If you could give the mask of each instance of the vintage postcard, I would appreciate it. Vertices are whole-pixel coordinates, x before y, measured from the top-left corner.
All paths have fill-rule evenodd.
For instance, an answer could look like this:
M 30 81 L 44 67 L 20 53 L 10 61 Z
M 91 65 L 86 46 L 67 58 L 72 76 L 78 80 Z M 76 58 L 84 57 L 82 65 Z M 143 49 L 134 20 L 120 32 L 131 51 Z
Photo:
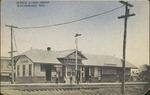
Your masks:
M 128 1 L 118 0 L 108 1 L 96 0 L 92 1 L 88 0 L 65 0 L 67 1 L 59 0 L 17 0 L 1 0 L 1 63 L 0 70 L 1 94 L 4 95 L 145 95 L 149 95 L 150 82 L 149 45 L 149 0 L 132 0 Z

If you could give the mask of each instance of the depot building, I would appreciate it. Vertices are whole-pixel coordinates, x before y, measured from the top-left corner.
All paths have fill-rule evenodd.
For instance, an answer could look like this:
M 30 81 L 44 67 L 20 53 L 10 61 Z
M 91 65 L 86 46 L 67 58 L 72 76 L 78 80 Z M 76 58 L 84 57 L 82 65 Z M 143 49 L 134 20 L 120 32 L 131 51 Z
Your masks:
M 72 81 L 76 83 L 76 76 L 75 78 L 76 72 L 76 52 L 75 50 L 55 51 L 51 51 L 51 47 L 46 50 L 42 50 L 32 49 L 21 54 L 22 55 L 17 56 L 16 55 L 17 59 L 15 62 L 15 82 L 18 83 L 50 83 L 48 82 L 54 83 L 56 78 L 56 75 L 58 75 L 58 82 L 61 83 L 65 83 L 63 82 L 69 83 L 70 81 L 70 77 L 72 77 Z M 80 83 L 93 82 L 116 82 L 116 81 L 120 82 L 122 77 L 122 60 L 113 56 L 92 55 L 80 53 L 82 52 L 81 51 L 77 51 L 77 60 L 78 58 L 77 65 L 77 70 L 78 68 L 77 76 L 78 74 L 80 80 L 79 81 Z M 132 69 L 138 68 L 132 64 L 126 61 L 125 80 L 128 81 L 130 77 L 131 68 Z

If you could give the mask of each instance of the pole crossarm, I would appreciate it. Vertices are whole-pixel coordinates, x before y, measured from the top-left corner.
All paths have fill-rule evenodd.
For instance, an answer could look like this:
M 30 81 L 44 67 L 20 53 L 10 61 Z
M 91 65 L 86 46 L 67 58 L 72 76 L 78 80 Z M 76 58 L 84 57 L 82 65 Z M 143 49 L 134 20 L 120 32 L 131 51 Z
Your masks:
M 131 7 L 135 7 L 133 5 L 128 3 L 129 2 L 122 1 L 118 1 L 121 3 L 125 5 Z
M 119 16 L 118 19 L 125 18 L 126 17 L 135 16 L 135 14 L 130 14 L 126 16 L 125 15 Z
M 11 25 L 4 25 L 7 27 L 14 28 L 18 28 L 18 27 Z
M 82 36 L 81 35 L 81 34 L 76 33 L 74 37 Z
M 7 53 L 17 52 L 18 51 L 11 51 Z

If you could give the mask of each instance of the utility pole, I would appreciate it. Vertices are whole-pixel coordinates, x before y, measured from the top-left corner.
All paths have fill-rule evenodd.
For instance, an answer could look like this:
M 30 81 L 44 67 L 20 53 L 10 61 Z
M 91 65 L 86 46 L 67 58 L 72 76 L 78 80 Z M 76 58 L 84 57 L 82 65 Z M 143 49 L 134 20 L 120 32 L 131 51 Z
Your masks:
M 13 28 L 18 28 L 16 26 L 8 25 L 6 25 L 6 27 L 10 27 L 11 31 L 11 51 L 8 53 L 11 53 L 11 59 L 12 71 L 12 78 L 11 83 L 14 84 L 14 62 L 13 53 L 16 51 L 13 51 Z
M 76 71 L 75 72 L 76 82 L 77 84 L 77 73 L 78 69 L 77 68 L 78 60 L 77 56 L 78 46 L 78 36 L 81 36 L 81 34 L 77 34 L 77 32 L 75 36 L 76 38 L 76 42 L 75 40 L 76 44 L 76 69 L 75 67 Z
M 125 15 L 123 15 L 117 18 L 119 19 L 124 18 L 125 22 L 124 20 L 124 33 L 123 46 L 123 54 L 122 67 L 122 76 L 123 74 L 122 81 L 122 94 L 124 94 L 125 88 L 125 55 L 126 51 L 125 53 L 126 49 L 126 43 L 127 29 L 127 21 L 128 17 L 136 15 L 134 14 L 129 14 L 129 11 L 128 6 L 131 7 L 133 7 L 133 5 L 132 5 L 127 2 L 123 1 L 118 1 L 121 3 L 125 5 Z

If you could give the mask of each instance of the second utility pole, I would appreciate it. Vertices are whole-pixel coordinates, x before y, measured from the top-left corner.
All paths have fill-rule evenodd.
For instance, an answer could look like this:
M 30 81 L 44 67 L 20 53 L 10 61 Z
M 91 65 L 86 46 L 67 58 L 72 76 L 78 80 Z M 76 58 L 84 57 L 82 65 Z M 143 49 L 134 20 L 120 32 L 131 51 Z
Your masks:
M 124 23 L 124 33 L 123 46 L 123 54 L 122 67 L 122 77 L 123 75 L 122 80 L 122 92 L 124 95 L 125 87 L 125 55 L 126 51 L 125 53 L 126 47 L 126 42 L 127 28 L 127 21 L 128 17 L 136 15 L 134 14 L 129 14 L 129 11 L 128 6 L 131 7 L 132 7 L 134 6 L 128 3 L 129 2 L 119 1 L 121 3 L 125 5 L 125 15 L 118 17 L 118 19 L 124 18 L 125 22 Z

